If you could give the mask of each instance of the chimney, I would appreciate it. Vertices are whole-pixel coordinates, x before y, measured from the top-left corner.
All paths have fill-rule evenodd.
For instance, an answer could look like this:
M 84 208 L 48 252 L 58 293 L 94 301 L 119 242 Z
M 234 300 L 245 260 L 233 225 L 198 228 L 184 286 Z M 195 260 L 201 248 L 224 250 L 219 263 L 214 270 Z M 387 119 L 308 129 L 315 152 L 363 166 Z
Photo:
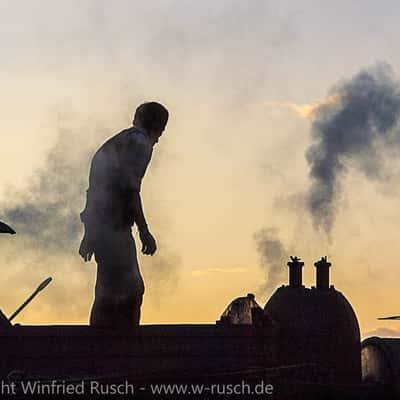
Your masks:
M 291 260 L 287 264 L 289 268 L 289 286 L 294 288 L 298 288 L 303 286 L 302 283 L 302 267 L 304 266 L 304 262 L 301 261 L 299 257 L 290 257 Z
M 318 261 L 313 264 L 316 268 L 316 285 L 317 289 L 329 289 L 329 268 L 331 267 L 331 263 L 327 262 L 327 257 L 323 257 Z

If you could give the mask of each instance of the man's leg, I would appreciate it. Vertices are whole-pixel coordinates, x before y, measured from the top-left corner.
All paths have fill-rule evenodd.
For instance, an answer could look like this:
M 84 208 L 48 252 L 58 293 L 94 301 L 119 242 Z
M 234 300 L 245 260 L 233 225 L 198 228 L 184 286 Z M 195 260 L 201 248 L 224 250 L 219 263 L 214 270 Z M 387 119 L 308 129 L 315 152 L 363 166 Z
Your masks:
M 122 230 L 114 230 L 106 229 L 99 235 L 95 255 L 96 261 L 98 265 L 95 293 L 95 300 L 92 309 L 90 319 L 90 324 L 94 326 L 129 328 L 139 325 L 140 317 L 140 310 L 143 298 L 144 288 L 144 283 L 139 271 L 135 243 L 130 229 Z
M 133 305 L 133 324 L 135 325 L 139 325 L 141 313 L 141 307 L 143 299 L 143 294 L 141 294 Z
M 90 317 L 90 324 L 91 326 L 108 328 L 106 327 L 112 327 L 114 324 L 116 309 L 113 303 L 112 299 L 102 298 L 101 296 L 97 295 L 92 306 Z
M 95 289 L 95 296 L 90 315 L 90 326 L 109 328 L 115 327 L 116 316 L 115 297 L 118 292 L 118 285 L 116 279 L 119 274 L 112 271 L 118 262 L 115 241 L 116 231 L 105 226 L 97 233 L 97 240 L 95 248 L 95 259 L 97 263 L 97 271 Z
M 144 291 L 144 283 L 139 268 L 135 243 L 130 229 L 127 235 L 123 253 L 124 253 L 125 266 L 127 273 L 125 281 L 127 285 L 125 288 L 126 297 L 122 301 L 120 309 L 122 318 L 122 322 L 127 328 L 131 327 L 138 326 L 140 322 L 141 308 Z
M 139 325 L 141 312 L 141 307 L 143 298 L 143 294 L 139 293 L 131 298 L 121 302 L 117 307 L 118 311 L 118 325 L 122 328 L 130 328 Z

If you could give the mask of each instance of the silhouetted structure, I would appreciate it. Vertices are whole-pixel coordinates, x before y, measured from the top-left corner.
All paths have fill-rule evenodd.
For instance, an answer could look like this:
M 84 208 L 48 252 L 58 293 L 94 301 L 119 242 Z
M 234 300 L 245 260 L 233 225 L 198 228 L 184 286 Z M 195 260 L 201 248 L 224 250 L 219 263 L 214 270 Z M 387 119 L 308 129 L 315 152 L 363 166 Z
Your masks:
M 10 322 L 16 317 L 17 317 L 20 312 L 38 295 L 41 291 L 45 289 L 52 280 L 51 276 L 50 278 L 45 279 L 37 288 L 25 301 L 8 319 L 9 323 Z
M 239 297 L 231 302 L 223 313 L 219 321 L 216 321 L 225 324 L 245 324 L 250 325 L 254 323 L 256 318 L 261 314 L 262 310 L 260 306 L 255 300 L 254 294 L 250 293 L 245 297 Z
M 289 263 L 289 285 L 278 288 L 262 310 L 251 294 L 235 299 L 226 309 L 217 324 L 192 325 L 153 325 L 139 326 L 129 332 L 84 326 L 8 326 L 0 323 L 0 378 L 49 381 L 56 378 L 68 382 L 87 382 L 120 383 L 126 380 L 138 386 L 145 386 L 151 383 L 172 383 L 239 384 L 243 382 L 255 384 L 263 381 L 274 385 L 274 399 L 358 399 L 392 399 L 399 380 L 400 341 L 391 341 L 374 338 L 363 342 L 363 377 L 367 382 L 361 383 L 360 337 L 357 319 L 351 306 L 342 294 L 329 285 L 328 263 L 325 258 L 316 263 L 317 273 L 323 267 L 324 279 L 320 288 L 304 288 L 300 272 L 304 264 L 295 256 Z M 260 398 L 245 394 L 240 398 Z
M 0 233 L 16 234 L 14 233 L 16 233 L 11 227 L 4 223 L 0 221 Z
M 289 286 L 292 287 L 296 287 L 298 288 L 303 286 L 302 283 L 302 269 L 304 265 L 304 262 L 300 262 L 302 261 L 297 257 L 290 257 L 291 261 L 287 263 L 287 264 L 289 268 Z
M 372 337 L 365 339 L 362 343 L 362 348 L 361 352 L 362 360 L 362 376 L 364 382 L 373 383 L 381 386 L 383 391 L 388 395 L 396 399 L 400 398 L 400 339 L 396 338 L 387 338 Z
M 323 257 L 317 262 L 313 264 L 316 268 L 316 288 L 322 290 L 329 289 L 329 268 L 331 267 L 331 263 L 327 262 L 327 257 Z
M 360 331 L 356 316 L 350 304 L 342 294 L 335 290 L 333 286 L 329 287 L 329 265 L 325 258 L 316 263 L 317 271 L 317 288 L 305 288 L 299 285 L 298 279 L 290 279 L 289 286 L 279 287 L 266 304 L 264 309 L 265 315 L 273 321 L 277 330 L 278 364 L 285 365 L 303 363 L 316 363 L 325 374 L 327 381 L 352 383 L 360 382 L 361 376 L 360 353 Z M 293 260 L 290 269 L 291 273 L 300 269 L 299 260 Z

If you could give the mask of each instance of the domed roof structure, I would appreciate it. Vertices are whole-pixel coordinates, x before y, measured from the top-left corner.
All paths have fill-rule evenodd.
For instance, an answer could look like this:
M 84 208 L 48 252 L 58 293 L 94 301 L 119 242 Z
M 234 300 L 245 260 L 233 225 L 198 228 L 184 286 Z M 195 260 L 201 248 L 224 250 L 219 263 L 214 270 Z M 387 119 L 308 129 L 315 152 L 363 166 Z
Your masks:
M 281 365 L 308 363 L 315 364 L 327 372 L 327 379 L 336 382 L 359 382 L 361 377 L 360 332 L 357 318 L 351 306 L 342 293 L 329 286 L 329 271 L 327 281 L 327 272 L 330 265 L 325 258 L 315 264 L 317 268 L 317 287 L 309 289 L 299 284 L 279 287 L 265 305 L 264 314 L 273 320 L 278 330 L 278 356 Z M 291 273 L 298 275 L 303 263 L 297 265 L 298 259 L 292 259 L 292 263 L 288 263 Z M 297 281 L 290 278 L 291 282 Z
M 262 315 L 262 309 L 259 304 L 255 300 L 255 296 L 251 292 L 244 297 L 239 297 L 233 300 L 227 307 L 221 316 L 219 322 L 226 324 L 244 324 L 249 325 L 253 324 L 254 313 L 259 309 Z

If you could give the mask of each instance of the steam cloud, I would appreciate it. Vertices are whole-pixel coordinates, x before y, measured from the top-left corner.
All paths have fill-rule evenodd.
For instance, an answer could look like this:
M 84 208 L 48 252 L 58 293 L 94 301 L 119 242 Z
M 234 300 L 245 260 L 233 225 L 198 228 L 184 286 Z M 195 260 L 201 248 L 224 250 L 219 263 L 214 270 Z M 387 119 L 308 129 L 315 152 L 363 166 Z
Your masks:
M 87 184 L 86 172 L 90 158 L 89 151 L 76 155 L 76 150 L 80 146 L 69 136 L 60 136 L 53 148 L 49 152 L 45 165 L 34 174 L 28 186 L 24 191 L 11 194 L 10 202 L 2 207 L 2 214 L 24 239 L 28 239 L 36 246 L 41 249 L 45 248 L 52 251 L 72 253 L 76 249 L 82 227 L 79 218 L 79 213 Z
M 7 197 L 0 205 L 0 216 L 18 231 L 14 241 L 5 240 L 0 242 L 0 252 L 7 266 L 3 274 L 7 285 L 15 287 L 16 298 L 9 298 L 9 306 L 14 308 L 42 279 L 48 276 L 54 277 L 54 281 L 44 293 L 42 302 L 38 301 L 28 311 L 37 312 L 41 320 L 57 315 L 67 320 L 79 321 L 87 318 L 89 304 L 84 304 L 91 294 L 94 268 L 81 268 L 77 252 L 81 235 L 82 225 L 79 219 L 79 212 L 83 206 L 85 189 L 87 185 L 87 174 L 91 151 L 75 132 L 61 130 L 55 143 L 49 150 L 43 165 L 32 173 L 27 186 L 23 189 L 9 189 Z
M 267 277 L 266 282 L 260 286 L 259 291 L 261 295 L 268 295 L 281 281 L 285 270 L 284 266 L 289 258 L 289 253 L 283 244 L 279 239 L 275 230 L 271 229 L 264 229 L 255 234 L 255 238 L 258 252 L 260 253 L 262 267 Z
M 83 265 L 78 254 L 78 249 L 83 230 L 79 215 L 84 207 L 90 161 L 93 151 L 105 138 L 102 131 L 96 133 L 84 130 L 92 143 L 87 143 L 75 132 L 62 132 L 55 144 L 50 150 L 43 166 L 33 174 L 26 188 L 9 193 L 5 202 L 0 205 L 0 217 L 18 231 L 14 241 L 5 240 L 0 242 L 0 252 L 8 267 L 3 276 L 10 285 L 14 285 L 22 292 L 17 296 L 21 299 L 36 287 L 34 283 L 50 275 L 54 276 L 54 283 L 46 290 L 48 315 L 60 315 L 60 304 L 62 309 L 63 318 L 72 318 L 76 320 L 86 320 L 90 305 L 81 302 L 90 298 L 93 289 L 95 268 L 91 265 Z M 178 278 L 179 257 L 167 246 L 162 246 L 157 256 L 143 258 L 145 280 L 157 295 Z M 110 136 L 113 130 L 108 130 L 106 135 Z M 157 157 L 162 156 L 158 150 Z
M 382 171 L 382 158 L 386 155 L 384 151 L 399 145 L 397 126 L 400 114 L 400 85 L 394 78 L 390 67 L 386 64 L 379 64 L 371 68 L 360 72 L 350 80 L 339 84 L 331 91 L 330 96 L 339 100 L 334 103 L 321 105 L 315 112 L 315 118 L 312 125 L 312 133 L 314 142 L 305 154 L 310 167 L 311 186 L 308 199 L 308 208 L 312 216 L 315 227 L 322 228 L 329 235 L 333 226 L 341 189 L 341 183 L 350 163 L 357 165 L 368 178 L 377 178 Z

